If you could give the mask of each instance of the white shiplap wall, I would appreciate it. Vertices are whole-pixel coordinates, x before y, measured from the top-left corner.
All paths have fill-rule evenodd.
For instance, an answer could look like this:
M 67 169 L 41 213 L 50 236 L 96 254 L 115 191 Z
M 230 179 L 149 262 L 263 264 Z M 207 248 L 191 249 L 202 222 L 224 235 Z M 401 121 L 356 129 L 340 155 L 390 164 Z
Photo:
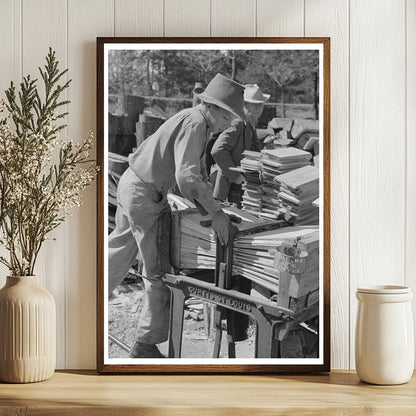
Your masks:
M 331 36 L 331 200 L 332 204 L 331 265 L 331 328 L 332 368 L 354 368 L 354 331 L 356 311 L 355 288 L 359 285 L 386 282 L 411 285 L 416 290 L 416 81 L 414 75 L 416 71 L 416 0 L 203 0 L 0 0 L 0 92 L 6 89 L 10 80 L 20 81 L 22 74 L 34 73 L 43 60 L 49 46 L 55 49 L 63 67 L 68 66 L 72 83 L 68 93 L 70 114 L 65 134 L 77 141 L 90 130 L 95 130 L 95 39 L 101 36 Z M 58 368 L 95 368 L 95 185 L 85 193 L 84 204 L 54 235 L 58 241 L 46 243 L 40 258 L 37 271 L 43 283 L 56 297 L 58 316 Z M 3 267 L 0 271 L 0 283 L 4 282 L 6 271 Z

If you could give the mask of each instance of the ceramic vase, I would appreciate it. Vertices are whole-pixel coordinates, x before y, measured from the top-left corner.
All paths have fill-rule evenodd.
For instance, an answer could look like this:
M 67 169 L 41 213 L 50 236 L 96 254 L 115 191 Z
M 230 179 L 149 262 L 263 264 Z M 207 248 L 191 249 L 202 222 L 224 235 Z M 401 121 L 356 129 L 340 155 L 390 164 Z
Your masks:
M 48 291 L 40 286 L 36 276 L 24 276 L 20 277 L 8 276 L 5 285 L 0 291 L 0 381 L 12 383 L 25 383 L 36 382 L 48 379 L 53 375 L 56 364 L 56 312 L 54 299 Z
M 385 385 L 400 384 L 408 382 L 412 376 L 414 365 L 414 343 L 413 320 L 411 301 L 413 297 L 410 288 L 401 286 L 373 286 L 366 288 L 358 288 L 356 295 L 359 302 L 356 329 L 355 360 L 358 377 L 363 381 L 368 383 Z

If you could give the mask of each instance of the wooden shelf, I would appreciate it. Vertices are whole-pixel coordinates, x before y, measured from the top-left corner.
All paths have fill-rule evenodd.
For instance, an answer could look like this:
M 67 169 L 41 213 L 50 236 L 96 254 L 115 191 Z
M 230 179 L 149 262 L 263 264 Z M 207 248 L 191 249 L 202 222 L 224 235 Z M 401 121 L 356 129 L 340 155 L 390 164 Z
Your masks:
M 16 385 L 0 383 L 0 416 L 19 415 L 86 415 L 90 416 L 101 415 L 143 415 L 147 416 L 166 415 L 184 416 L 189 415 L 299 415 L 303 416 L 316 415 L 360 415 L 369 414 L 391 416 L 416 414 L 416 374 L 408 384 L 397 386 L 377 386 L 361 383 L 354 372 L 333 372 L 329 374 L 312 375 L 232 376 L 224 375 L 188 376 L 154 375 L 98 375 L 92 371 L 58 371 L 51 379 L 40 383 Z

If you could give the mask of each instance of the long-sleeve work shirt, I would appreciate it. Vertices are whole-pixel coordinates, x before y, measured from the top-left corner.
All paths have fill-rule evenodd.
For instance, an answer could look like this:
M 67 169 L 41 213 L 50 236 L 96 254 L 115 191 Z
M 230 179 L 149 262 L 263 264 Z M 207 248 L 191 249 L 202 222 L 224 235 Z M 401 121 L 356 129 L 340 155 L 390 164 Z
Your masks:
M 237 179 L 240 174 L 229 169 L 233 167 L 239 166 L 242 158 L 244 150 L 250 150 L 259 151 L 260 147 L 256 132 L 254 119 L 248 117 L 248 122 L 238 119 L 234 120 L 229 128 L 223 131 L 216 141 L 212 148 L 211 153 L 220 170 L 217 175 L 214 191 L 214 196 L 224 201 L 228 196 L 232 183 Z
M 166 193 L 176 182 L 183 196 L 192 201 L 196 201 L 211 214 L 222 209 L 220 205 L 212 196 L 212 190 L 203 178 L 205 169 L 204 156 L 206 144 L 209 136 L 209 123 L 200 104 L 199 106 L 183 110 L 170 118 L 151 136 L 142 143 L 134 153 L 129 156 L 129 163 L 136 176 L 149 186 L 161 193 Z

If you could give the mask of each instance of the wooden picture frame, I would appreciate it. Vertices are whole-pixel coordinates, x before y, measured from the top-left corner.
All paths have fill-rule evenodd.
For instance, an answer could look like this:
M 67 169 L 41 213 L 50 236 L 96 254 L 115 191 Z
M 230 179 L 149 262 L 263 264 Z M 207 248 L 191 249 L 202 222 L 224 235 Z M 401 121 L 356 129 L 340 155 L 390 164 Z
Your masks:
M 330 371 L 330 38 L 97 38 L 97 162 L 100 167 L 97 190 L 97 370 L 101 373 L 293 373 Z M 164 278 L 171 291 L 171 305 L 169 338 L 164 353 L 171 358 L 129 358 L 127 352 L 133 345 L 120 338 L 132 336 L 131 320 L 140 308 L 140 290 L 140 265 L 132 271 L 131 284 L 125 286 L 126 293 L 119 292 L 116 300 L 109 300 L 108 270 L 111 265 L 108 256 L 109 221 L 114 221 L 108 204 L 117 205 L 116 185 L 111 181 L 125 171 L 128 154 L 160 126 L 159 117 L 176 113 L 168 106 L 187 107 L 192 105 L 191 88 L 188 97 L 166 103 L 164 93 L 173 91 L 174 75 L 170 75 L 168 87 L 157 81 L 165 74 L 168 56 L 181 63 L 178 50 L 186 57 L 192 53 L 221 54 L 232 65 L 239 53 L 244 53 L 248 58 L 241 80 L 236 76 L 236 82 L 261 85 L 261 81 L 249 77 L 263 79 L 252 61 L 254 52 L 269 57 L 261 61 L 266 75 L 278 64 L 268 64 L 270 57 L 282 57 L 279 76 L 283 77 L 284 65 L 291 68 L 285 81 L 297 86 L 303 93 L 299 99 L 307 99 L 310 112 L 314 107 L 317 120 L 309 130 L 305 122 L 307 111 L 300 103 L 302 118 L 296 113 L 294 106 L 284 115 L 281 102 L 267 105 L 269 121 L 287 118 L 293 120 L 289 127 L 268 124 L 268 132 L 276 148 L 300 149 L 312 153 L 308 163 L 316 168 L 318 179 L 313 191 L 301 191 L 310 198 L 319 186 L 317 211 L 313 211 L 309 202 L 296 201 L 303 208 L 307 205 L 318 224 L 305 226 L 301 230 L 314 226 L 316 246 L 308 246 L 303 237 L 293 238 L 293 243 L 287 243 L 287 227 L 282 228 L 282 236 L 271 251 L 279 285 L 274 293 L 269 286 L 262 292 L 263 275 L 252 271 L 251 292 L 242 294 L 234 287 L 237 249 L 214 249 L 216 266 L 203 277 L 185 267 L 181 275 L 169 274 Z M 234 316 L 248 315 L 256 319 L 250 323 L 255 333 L 250 337 L 255 356 L 237 358 L 182 357 L 184 299 L 190 297 L 200 302 L 204 310 L 204 324 L 210 315 L 204 306 L 216 304 L 232 333 Z M 180 222 L 188 212 L 177 212 L 172 217 L 162 216 L 159 229 L 170 230 L 170 237 L 158 242 L 175 241 L 159 249 L 174 262 L 172 252 L 176 253 L 175 273 L 188 263 L 181 261 L 181 251 L 172 235 L 182 233 Z M 302 227 L 289 227 L 302 218 L 301 210 L 279 199 L 280 207 L 276 214 L 276 222 L 281 221 L 293 231 Z M 175 89 L 180 97 L 189 85 L 197 80 L 185 78 L 189 67 L 172 67 L 182 83 Z M 153 83 L 140 80 L 149 64 L 153 69 Z M 306 267 L 310 276 L 310 288 L 306 289 L 300 278 Z M 311 81 L 312 71 L 307 53 L 317 61 L 315 81 Z M 162 54 L 161 61 L 144 60 L 145 53 Z M 122 85 L 125 91 L 117 100 L 109 93 Z M 298 299 L 293 297 L 294 284 L 304 288 Z M 119 335 L 113 336 L 108 327 L 115 321 L 120 322 L 116 327 Z M 259 214 L 259 223 L 270 221 L 268 213 Z M 233 280 L 230 284 L 219 281 L 219 275 Z M 222 72 L 217 61 L 218 69 L 205 68 L 209 73 Z M 131 107 L 137 108 L 133 120 L 128 116 Z M 121 160 L 111 154 L 114 148 L 122 154 Z M 236 344 L 230 342 L 228 352 L 232 356 Z M 271 96 L 280 97 L 281 92 L 277 86 Z M 132 93 L 144 90 L 144 81 L 150 93 Z M 263 181 L 267 170 L 263 161 L 262 176 Z M 262 229 L 260 225 L 253 235 L 254 240 Z M 306 317 L 308 324 L 300 325 L 298 321 Z M 285 182 L 279 182 L 280 192 L 285 189 Z M 188 316 L 201 314 L 187 309 Z M 108 113 L 113 108 L 118 111 L 118 116 Z M 202 62 L 192 54 L 195 65 Z M 257 130 L 258 134 L 267 134 L 267 129 Z M 164 107 L 156 106 L 159 100 L 164 101 Z M 277 84 L 285 85 L 281 78 L 275 80 Z M 124 310 L 121 318 L 115 311 Z M 217 353 L 222 344 L 217 340 Z M 292 135 L 295 124 L 299 130 Z M 151 113 L 143 112 L 144 105 Z M 298 71 L 292 78 L 290 71 Z M 216 323 L 223 321 L 216 315 Z M 236 340 L 231 333 L 228 340 Z M 136 302 L 129 303 L 135 295 Z M 123 131 L 129 125 L 128 134 Z M 287 63 L 292 58 L 292 67 Z M 302 255 L 307 257 L 303 264 Z

